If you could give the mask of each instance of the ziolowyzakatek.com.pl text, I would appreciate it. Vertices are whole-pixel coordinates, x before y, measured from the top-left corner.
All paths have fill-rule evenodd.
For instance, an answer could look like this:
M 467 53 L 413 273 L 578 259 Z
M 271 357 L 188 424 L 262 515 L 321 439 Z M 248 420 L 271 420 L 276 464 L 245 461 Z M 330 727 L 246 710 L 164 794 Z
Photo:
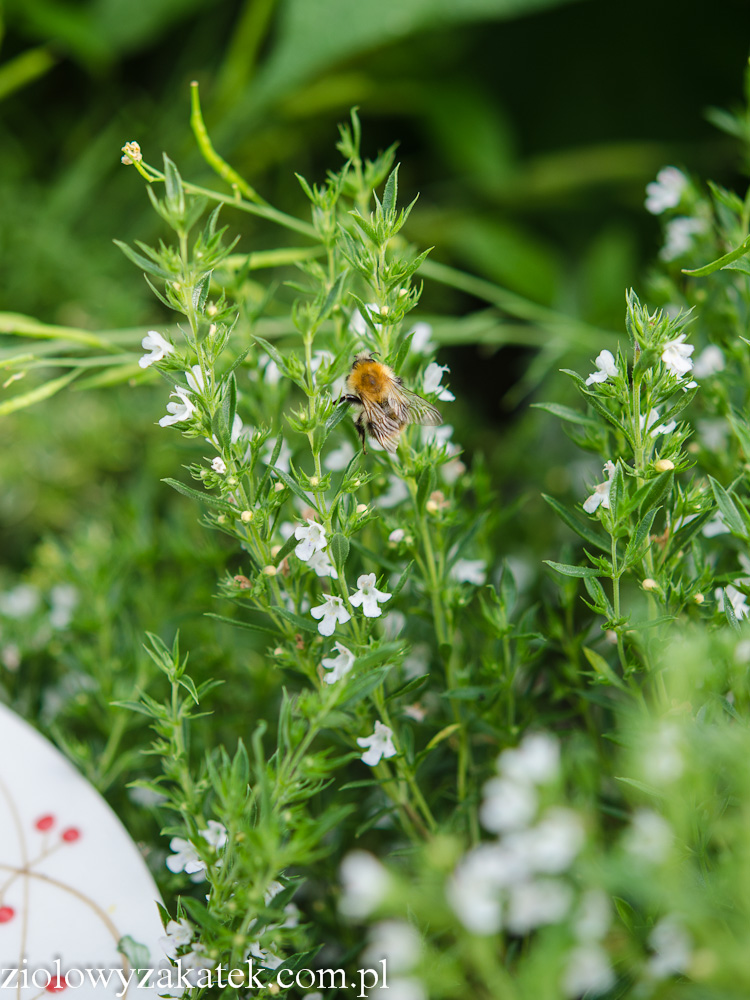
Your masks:
M 85 987 L 114 991 L 114 997 L 121 998 L 133 990 L 148 990 L 151 994 L 178 997 L 187 990 L 212 987 L 241 989 L 251 996 L 254 992 L 276 987 L 280 995 L 292 988 L 321 991 L 349 989 L 353 997 L 366 998 L 368 991 L 376 987 L 387 988 L 386 958 L 375 964 L 380 968 L 359 969 L 348 973 L 342 969 L 281 969 L 270 971 L 264 968 L 255 969 L 251 958 L 243 966 L 230 969 L 222 965 L 211 968 L 183 967 L 179 958 L 173 966 L 141 969 L 93 967 L 64 967 L 60 958 L 47 965 L 31 966 L 24 958 L 19 966 L 0 967 L 0 990 L 22 990 L 33 989 L 54 992 Z

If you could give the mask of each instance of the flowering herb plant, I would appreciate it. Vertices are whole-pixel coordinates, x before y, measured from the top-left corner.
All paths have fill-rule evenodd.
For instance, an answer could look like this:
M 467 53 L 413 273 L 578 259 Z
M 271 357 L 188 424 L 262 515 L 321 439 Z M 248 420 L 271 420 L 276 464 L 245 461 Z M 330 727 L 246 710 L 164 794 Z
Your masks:
M 143 826 L 167 905 L 161 964 L 188 967 L 195 996 L 212 991 L 210 971 L 255 962 L 269 977 L 252 995 L 278 995 L 271 974 L 290 972 L 290 996 L 321 997 L 330 985 L 317 973 L 387 963 L 388 977 L 368 994 L 402 1000 L 435 998 L 740 997 L 748 994 L 743 941 L 750 895 L 744 818 L 750 797 L 748 585 L 750 360 L 747 338 L 750 201 L 715 185 L 705 188 L 676 167 L 664 168 L 647 190 L 646 209 L 664 220 L 663 250 L 645 295 L 626 294 L 624 333 L 592 346 L 590 368 L 566 369 L 546 390 L 575 393 L 579 403 L 538 402 L 546 427 L 559 418 L 574 446 L 590 457 L 570 464 L 571 496 L 545 495 L 562 532 L 543 563 L 508 562 L 510 520 L 494 501 L 482 460 L 469 461 L 453 438 L 451 408 L 459 406 L 428 325 L 419 319 L 420 275 L 444 273 L 407 240 L 410 205 L 402 207 L 393 148 L 366 160 L 356 112 L 340 131 L 341 165 L 318 184 L 299 178 L 311 221 L 276 210 L 216 154 L 205 131 L 195 90 L 192 123 L 205 159 L 231 187 L 228 195 L 185 181 L 168 156 L 159 170 L 130 142 L 122 159 L 140 173 L 167 234 L 157 245 L 120 246 L 178 322 L 139 334 L 143 351 L 127 371 L 165 385 L 160 431 L 187 463 L 165 477 L 186 511 L 198 505 L 221 604 L 204 600 L 219 650 L 191 649 L 190 664 L 171 620 L 149 634 L 148 659 L 119 683 L 93 664 L 49 716 L 75 720 L 94 697 L 114 721 L 96 763 L 70 738 L 65 748 L 102 788 L 143 767 L 141 718 L 154 730 L 150 773 L 133 784 L 133 799 L 160 823 Z M 365 455 L 344 395 L 354 358 L 363 351 L 375 356 L 442 415 L 441 426 L 405 425 L 395 455 L 373 442 Z M 13 674 L 30 643 L 23 630 L 44 614 L 47 635 L 75 637 L 88 602 L 58 582 L 43 596 L 25 583 L 0 595 L 1 620 L 19 631 L 3 644 L 4 667 Z M 305 238 L 306 245 L 242 252 L 223 224 L 236 210 Z M 747 117 L 725 116 L 719 122 L 747 141 Z M 285 283 L 257 282 L 256 271 L 279 268 Z M 137 943 L 122 946 L 137 961 Z

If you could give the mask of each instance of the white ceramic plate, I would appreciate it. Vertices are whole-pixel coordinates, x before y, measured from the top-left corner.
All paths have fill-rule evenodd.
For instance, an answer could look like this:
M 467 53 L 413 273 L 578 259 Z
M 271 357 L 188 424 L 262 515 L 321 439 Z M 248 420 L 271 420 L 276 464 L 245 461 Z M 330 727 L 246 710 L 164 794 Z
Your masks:
M 127 935 L 148 948 L 153 966 L 164 956 L 157 940 L 164 934 L 157 907 L 158 890 L 134 842 L 101 796 L 49 742 L 10 710 L 0 704 L 0 978 L 0 999 L 33 1000 L 56 993 L 64 1000 L 99 1000 L 119 994 L 132 1000 L 149 995 L 136 987 L 135 978 L 126 992 L 116 970 L 121 970 L 127 979 L 130 969 L 117 948 L 118 940 Z M 88 970 L 114 970 L 108 986 L 92 985 Z M 2 987 L 12 969 L 21 970 L 15 980 Z M 45 986 L 48 972 L 53 979 Z

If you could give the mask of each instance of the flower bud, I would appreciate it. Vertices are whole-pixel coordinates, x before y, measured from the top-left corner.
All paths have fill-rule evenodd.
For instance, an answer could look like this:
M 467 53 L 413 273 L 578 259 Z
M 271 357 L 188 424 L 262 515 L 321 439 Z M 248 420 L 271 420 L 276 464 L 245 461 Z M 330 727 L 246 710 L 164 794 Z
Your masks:
M 671 460 L 667 459 L 660 459 L 654 463 L 654 467 L 656 471 L 661 473 L 672 470 L 676 467 Z
M 277 570 L 276 566 L 269 564 L 264 567 L 262 573 L 270 577 L 273 577 L 277 575 Z
M 274 491 L 278 493 L 284 490 L 285 486 L 282 482 L 276 482 L 274 487 Z
M 320 484 L 320 480 L 318 476 L 313 476 L 309 478 L 309 482 L 312 487 L 316 487 Z
M 361 514 L 365 513 L 368 509 L 368 505 L 361 503 L 356 506 L 356 513 Z
M 642 582 L 642 586 L 644 590 L 649 591 L 653 591 L 659 589 L 659 585 L 654 579 L 650 578 L 645 578 Z
M 700 605 L 704 603 L 705 599 L 704 595 L 701 593 L 697 593 L 693 599 L 696 604 Z
M 254 512 L 246 509 L 241 512 L 240 518 L 242 522 L 247 524 L 253 520 L 254 516 Z

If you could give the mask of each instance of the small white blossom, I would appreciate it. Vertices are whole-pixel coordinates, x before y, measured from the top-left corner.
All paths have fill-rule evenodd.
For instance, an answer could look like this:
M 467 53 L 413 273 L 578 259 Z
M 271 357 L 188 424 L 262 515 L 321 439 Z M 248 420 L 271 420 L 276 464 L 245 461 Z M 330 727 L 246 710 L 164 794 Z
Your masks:
M 142 154 L 140 146 L 138 142 L 133 140 L 126 143 L 121 149 L 124 155 L 121 158 L 121 162 L 126 165 L 131 165 L 135 162 L 142 162 Z
M 224 847 L 227 841 L 227 831 L 222 823 L 210 819 L 207 823 L 207 829 L 200 830 L 199 832 L 204 839 L 215 852 L 217 852 Z
M 432 353 L 435 348 L 434 344 L 431 340 L 432 332 L 432 328 L 427 322 L 419 322 L 408 332 L 413 334 L 410 344 L 410 351 L 413 353 L 426 355 Z
M 666 344 L 663 349 L 661 358 L 668 370 L 678 378 L 682 378 L 690 372 L 694 365 L 691 357 L 695 346 L 685 343 L 686 334 L 681 334 Z
M 537 927 L 559 922 L 566 916 L 572 901 L 572 889 L 568 884 L 556 879 L 547 878 L 523 882 L 511 888 L 508 908 L 507 923 L 510 930 L 517 934 L 525 934 Z
M 338 651 L 338 655 L 334 658 L 323 658 L 321 662 L 323 667 L 330 672 L 324 676 L 324 682 L 331 685 L 341 679 L 350 672 L 354 664 L 356 657 L 349 649 L 337 641 L 334 648 Z
M 205 386 L 204 375 L 200 365 L 198 364 L 192 366 L 190 371 L 185 372 L 186 379 L 191 390 L 199 394 L 203 393 Z
M 660 214 L 669 209 L 677 207 L 688 184 L 688 180 L 683 173 L 674 167 L 668 166 L 658 172 L 656 181 L 649 183 L 646 187 L 647 197 L 645 203 L 646 210 L 653 214 Z
M 683 752 L 683 738 L 680 728 L 672 723 L 662 722 L 654 734 L 652 739 L 647 742 L 642 758 L 643 775 L 651 781 L 670 783 L 680 778 L 684 771 L 685 763 Z
M 342 884 L 342 895 L 339 901 L 339 910 L 344 916 L 356 919 L 363 919 L 370 915 L 384 898 L 389 888 L 389 875 L 384 866 L 370 853 L 360 850 L 355 850 L 344 857 L 340 867 L 340 876 Z
M 608 378 L 617 376 L 618 372 L 617 366 L 614 357 L 610 351 L 605 349 L 601 351 L 594 361 L 597 371 L 589 375 L 585 384 L 589 385 L 593 383 L 601 383 L 607 380 Z
M 325 551 L 315 551 L 307 561 L 307 566 L 315 572 L 318 577 L 329 577 L 333 579 L 338 579 L 338 574 L 336 569 L 330 559 L 329 554 Z
M 351 616 L 344 606 L 342 598 L 338 596 L 327 595 L 323 604 L 310 609 L 311 616 L 319 621 L 318 628 L 319 633 L 324 636 L 331 636 L 334 632 L 336 623 L 343 624 L 350 620 Z
M 590 514 L 595 512 L 600 505 L 607 510 L 610 506 L 609 497 L 612 481 L 617 467 L 609 460 L 605 465 L 603 471 L 608 475 L 608 479 L 603 483 L 596 485 L 593 493 L 584 501 L 583 506 L 584 511 Z
M 538 801 L 536 793 L 532 786 L 503 777 L 489 779 L 484 785 L 483 790 L 484 799 L 479 814 L 482 825 L 492 833 L 502 833 L 525 828 L 533 819 L 536 813 Z
M 222 475 L 226 473 L 227 467 L 223 459 L 219 455 L 212 460 L 211 465 L 212 470 L 216 473 Z
M 56 584 L 50 591 L 50 599 L 51 607 L 49 621 L 53 628 L 60 629 L 66 628 L 71 622 L 74 610 L 78 603 L 78 592 L 75 587 L 69 584 Z
M 739 621 L 750 614 L 750 609 L 747 605 L 747 596 L 739 591 L 733 585 L 729 584 L 724 588 L 717 588 L 714 593 L 720 609 L 724 611 L 724 599 L 728 599 L 736 617 Z
M 583 996 L 594 996 L 607 992 L 617 981 L 607 953 L 599 944 L 588 943 L 574 948 L 569 954 L 565 971 L 562 978 L 561 985 L 566 996 L 573 998 Z
M 705 232 L 706 226 L 704 220 L 685 217 L 678 217 L 668 222 L 665 228 L 665 243 L 659 254 L 660 258 L 665 261 L 671 261 L 684 255 L 692 249 L 694 236 Z
M 388 541 L 394 544 L 398 544 L 404 540 L 406 533 L 404 529 L 398 528 L 393 531 L 389 534 Z
M 30 584 L 21 583 L 12 589 L 0 594 L 0 614 L 11 619 L 21 619 L 31 616 L 39 605 L 41 597 L 38 588 Z
M 159 420 L 159 425 L 164 427 L 189 420 L 195 410 L 188 390 L 179 386 L 169 395 L 178 397 L 179 402 L 167 402 L 167 415 L 163 417 Z
M 516 835 L 521 843 L 519 845 L 527 859 L 530 869 L 536 872 L 548 874 L 560 874 L 568 869 L 583 845 L 585 837 L 583 825 L 579 816 L 571 809 L 558 807 L 549 809 L 538 824 L 531 829 Z
M 249 954 L 253 956 L 261 967 L 274 971 L 283 963 L 284 959 L 275 952 L 268 948 L 262 948 L 257 940 L 249 945 Z
M 391 598 L 392 594 L 379 591 L 376 587 L 376 575 L 372 573 L 359 576 L 357 582 L 358 589 L 350 598 L 351 605 L 355 607 L 361 607 L 365 616 L 372 618 L 382 616 L 382 611 L 378 603 L 384 603 Z
M 652 977 L 659 979 L 665 979 L 672 975 L 686 972 L 691 962 L 692 953 L 690 937 L 681 925 L 672 917 L 665 917 L 654 927 L 649 937 L 649 942 L 655 953 L 648 961 L 648 970 Z
M 697 357 L 694 362 L 693 369 L 694 376 L 701 379 L 709 377 L 725 369 L 726 365 L 724 354 L 718 346 L 714 345 L 708 345 Z
M 436 362 L 431 362 L 427 367 L 424 375 L 423 384 L 423 391 L 427 395 L 436 393 L 438 400 L 445 401 L 451 401 L 455 400 L 455 396 L 445 387 L 441 386 L 442 376 L 444 372 L 450 372 L 450 367 L 438 365 Z
M 303 561 L 308 561 L 315 552 L 321 551 L 328 545 L 325 526 L 309 518 L 307 518 L 307 526 L 300 525 L 295 528 L 294 534 L 299 543 L 295 548 L 295 554 Z
M 546 784 L 556 779 L 559 773 L 560 759 L 560 752 L 558 740 L 547 732 L 528 733 L 518 747 L 504 750 L 498 758 L 498 769 L 503 776 L 521 783 L 526 782 L 541 785 Z
M 205 862 L 200 858 L 197 850 L 191 842 L 183 838 L 175 837 L 170 840 L 170 849 L 175 853 L 167 857 L 166 862 L 167 868 L 174 873 L 184 872 L 190 875 L 204 871 L 206 867 Z
M 181 969 L 186 972 L 186 977 L 192 985 L 196 985 L 200 980 L 199 974 L 202 970 L 211 969 L 215 965 L 215 961 L 207 957 L 206 953 L 206 947 L 201 943 L 194 943 L 192 951 L 182 956 L 180 960 Z
M 346 439 L 338 448 L 332 451 L 328 452 L 323 461 L 324 468 L 329 471 L 344 471 L 356 454 L 354 446 Z
M 642 808 L 635 811 L 629 828 L 623 836 L 623 847 L 631 856 L 639 858 L 651 863 L 657 864 L 665 860 L 673 844 L 674 836 L 671 826 L 663 817 L 651 809 Z
M 459 582 L 464 582 L 479 586 L 485 583 L 486 575 L 486 562 L 482 560 L 457 559 L 452 567 L 450 573 L 451 577 Z
M 657 408 L 653 408 L 646 414 L 642 414 L 639 419 L 641 428 L 649 432 L 651 437 L 655 437 L 661 434 L 670 434 L 675 430 L 677 425 L 675 420 L 669 421 L 668 423 L 655 425 L 659 419 L 659 412 Z
M 155 362 L 162 360 L 166 355 L 172 353 L 174 349 L 173 345 L 160 334 L 156 331 L 149 331 L 142 340 L 142 348 L 148 353 L 139 359 L 139 366 L 144 369 L 148 367 Z
M 480 935 L 494 934 L 502 927 L 502 900 L 498 890 L 514 883 L 513 874 L 519 869 L 514 865 L 508 866 L 509 854 L 496 844 L 482 844 L 467 853 L 458 865 L 446 886 L 446 895 L 449 903 L 465 927 L 473 933 Z
M 166 936 L 160 938 L 159 943 L 167 957 L 172 959 L 176 958 L 179 947 L 190 944 L 193 938 L 193 929 L 187 920 L 183 919 L 178 921 L 170 920 L 166 926 Z
M 389 972 L 400 973 L 407 972 L 414 967 L 420 958 L 421 948 L 421 936 L 414 926 L 402 920 L 387 920 L 374 925 L 370 930 L 370 942 L 362 957 L 366 967 L 371 967 L 385 959 Z
M 376 766 L 382 758 L 391 758 L 397 754 L 397 750 L 393 742 L 391 728 L 376 720 L 373 734 L 368 737 L 357 738 L 356 742 L 359 746 L 367 748 L 361 757 L 362 762 L 370 766 Z
M 601 889 L 591 889 L 585 892 L 580 902 L 574 926 L 577 939 L 582 942 L 593 942 L 603 939 L 608 932 L 611 922 L 612 910 L 609 898 Z

